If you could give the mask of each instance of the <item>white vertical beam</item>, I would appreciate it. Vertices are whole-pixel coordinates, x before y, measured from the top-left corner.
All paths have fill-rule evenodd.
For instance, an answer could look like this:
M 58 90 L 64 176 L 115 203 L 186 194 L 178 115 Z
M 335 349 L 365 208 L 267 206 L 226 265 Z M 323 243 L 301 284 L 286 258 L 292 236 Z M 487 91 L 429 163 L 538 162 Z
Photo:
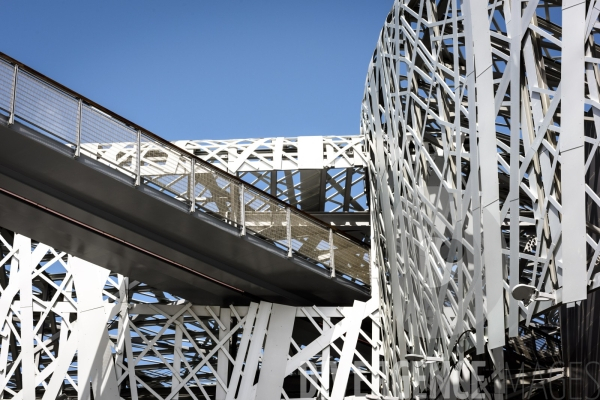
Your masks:
M 363 319 L 365 303 L 355 301 L 351 313 L 345 317 L 350 320 L 350 325 L 345 337 L 344 344 L 333 386 L 331 394 L 331 399 L 340 399 L 344 398 L 346 389 L 353 360 L 357 341 L 359 336 L 361 324 Z
M 90 400 L 90 381 L 93 381 L 94 399 L 105 400 L 119 398 L 115 372 L 110 351 L 110 342 L 106 328 L 107 318 L 102 297 L 102 291 L 109 274 L 108 270 L 75 257 L 69 257 L 69 265 L 74 277 L 75 288 L 79 305 L 77 321 L 80 328 L 78 339 L 78 379 L 79 385 L 78 400 Z
M 105 315 L 104 324 L 100 329 L 102 334 L 100 342 L 97 349 L 96 359 L 94 363 L 94 369 L 92 373 L 92 384 L 94 399 L 103 400 L 110 400 L 118 398 L 119 394 L 116 376 L 116 371 L 112 355 L 111 344 L 106 327 L 107 320 Z
M 243 400 L 254 400 L 254 391 L 252 390 L 258 366 L 259 358 L 260 358 L 268 322 L 272 307 L 272 303 L 265 302 L 261 302 L 259 308 L 250 344 L 239 391 L 238 399 Z
M 72 322 L 73 329 L 68 339 L 61 343 L 60 344 L 60 351 L 59 356 L 53 363 L 57 363 L 49 383 L 41 400 L 54 400 L 58 397 L 59 393 L 72 362 L 78 345 L 78 336 L 77 321 Z M 67 329 L 65 327 L 61 329 Z
M 520 94 L 521 90 L 520 77 L 521 51 L 521 15 L 522 5 L 521 0 L 512 0 L 509 25 L 510 45 L 510 113 L 510 184 L 509 197 L 506 201 L 510 203 L 510 233 L 509 244 L 510 250 L 509 283 L 511 290 L 519 283 L 520 270 L 519 266 L 520 212 L 520 191 L 519 187 L 520 181 L 520 165 L 519 161 L 520 153 Z M 519 313 L 518 302 L 513 296 L 509 296 L 509 314 L 508 321 L 510 337 L 516 337 L 518 333 Z
M 5 387 L 7 383 L 6 381 L 7 377 L 6 378 L 7 372 L 7 364 L 8 354 L 10 339 L 10 333 L 8 333 L 8 327 L 5 327 L 6 331 L 2 331 L 0 349 L 0 389 Z M 0 394 L 0 399 L 4 398 Z M 0 329 L 2 329 L 1 324 Z
M 500 400 L 504 399 L 504 395 L 506 391 L 506 388 L 504 372 L 504 353 L 502 348 L 497 348 L 493 349 L 490 349 L 489 353 L 493 360 L 493 363 L 495 367 L 494 380 L 494 385 L 493 400 Z
M 35 377 L 37 370 L 34 363 L 33 306 L 32 277 L 33 268 L 31 253 L 31 239 L 21 235 L 16 235 L 14 245 L 18 248 L 20 296 L 20 313 L 19 317 L 21 325 L 21 336 L 20 340 L 22 380 L 23 386 L 21 393 L 23 399 L 35 399 Z
M 322 359 L 321 373 L 322 389 L 325 393 L 329 393 L 330 385 L 330 377 L 331 371 L 330 367 L 331 353 L 331 346 L 326 346 L 322 351 L 321 357 Z M 323 324 L 325 325 L 325 321 Z
M 226 400 L 234 400 L 244 362 L 254 323 L 258 308 L 258 304 L 252 302 L 247 313 L 246 319 L 235 362 L 228 388 Z
M 282 169 L 283 151 L 283 147 L 284 137 L 278 137 L 274 139 L 272 162 L 273 162 L 272 169 L 274 171 Z
M 225 353 L 228 349 L 228 345 L 224 344 L 225 349 L 221 348 L 218 352 L 217 361 L 217 373 L 223 382 L 227 383 L 229 368 L 229 361 Z M 219 341 L 222 341 L 226 337 L 230 330 L 231 324 L 231 309 L 222 307 L 220 310 L 220 320 L 225 329 L 219 329 Z M 227 395 L 226 388 L 224 388 L 217 382 L 215 400 L 225 400 Z
M 479 147 L 479 154 L 481 177 L 481 202 L 482 212 L 485 275 L 487 302 L 488 336 L 490 348 L 496 348 L 504 345 L 504 306 L 500 219 L 498 170 L 495 119 L 492 57 L 487 2 L 475 0 L 469 0 L 464 3 L 465 7 L 465 18 L 471 29 L 475 62 L 477 102 L 477 116 Z M 468 88 L 471 95 L 475 92 L 475 88 Z
M 171 393 L 173 400 L 179 400 L 179 389 L 176 389 L 180 383 L 181 379 L 180 373 L 181 369 L 182 340 L 183 334 L 181 326 L 184 320 L 183 315 L 176 320 L 175 327 L 174 349 L 173 358 L 173 364 L 172 362 L 173 369 L 177 374 L 173 373 L 172 378 L 172 389 Z
M 587 299 L 586 236 L 585 185 L 584 122 L 584 80 L 585 8 L 586 2 L 579 0 L 564 0 L 562 6 L 562 19 L 563 23 L 561 69 L 561 122 L 560 149 L 561 157 L 562 211 L 563 289 L 562 300 L 566 303 Z
M 129 382 L 130 394 L 132 400 L 138 400 L 136 376 L 135 371 L 135 366 L 133 360 L 135 359 L 132 346 L 131 339 L 130 325 L 131 323 L 128 304 L 129 286 L 129 278 L 123 277 L 120 285 L 119 292 L 121 304 L 121 317 L 119 321 L 119 334 L 124 342 L 124 351 L 128 360 L 127 367 L 128 378 Z
M 378 344 L 381 338 L 379 325 L 375 321 L 371 321 L 371 339 L 372 343 L 371 356 L 371 365 L 374 371 L 380 371 L 380 361 L 381 349 Z M 371 381 L 372 387 L 376 388 L 380 388 L 380 377 L 378 373 L 373 372 L 371 376 Z
M 259 380 L 257 386 L 256 399 L 265 400 L 280 400 L 283 387 L 283 381 L 285 377 L 285 369 L 290 346 L 296 311 L 295 307 L 293 307 L 277 304 L 273 304 L 264 351 L 263 360 Z

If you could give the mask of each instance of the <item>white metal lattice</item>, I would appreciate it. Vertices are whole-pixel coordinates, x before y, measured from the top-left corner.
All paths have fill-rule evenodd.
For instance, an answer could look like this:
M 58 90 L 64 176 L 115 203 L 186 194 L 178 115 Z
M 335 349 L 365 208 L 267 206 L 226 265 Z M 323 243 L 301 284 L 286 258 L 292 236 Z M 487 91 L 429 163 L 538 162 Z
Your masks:
M 473 357 L 489 357 L 496 368 L 475 392 L 486 391 L 486 396 L 501 395 L 504 362 L 502 358 L 506 335 L 519 338 L 519 322 L 529 323 L 551 305 L 586 299 L 587 290 L 597 287 L 596 261 L 600 252 L 598 231 L 597 126 L 599 122 L 597 37 L 599 2 L 561 1 L 396 0 L 383 28 L 368 73 L 363 103 L 361 129 L 367 142 L 376 264 L 380 267 L 384 341 L 387 359 L 389 373 L 390 390 L 396 395 L 410 396 L 421 390 L 436 394 L 442 384 L 464 378 L 473 363 L 463 356 L 472 349 Z M 516 284 L 527 284 L 553 296 L 554 300 L 526 304 L 510 295 Z M 429 364 L 410 361 L 410 353 L 459 363 L 457 369 L 436 361 Z M 398 378 L 404 374 L 427 377 L 408 386 Z M 488 382 L 497 381 L 495 390 Z
M 111 274 L 109 270 L 61 252 L 21 235 L 1 230 L 0 361 L 0 392 L 4 398 L 25 399 L 54 399 L 62 393 L 74 398 L 89 399 L 92 392 L 95 399 L 139 398 L 178 399 L 180 395 L 195 399 L 271 399 L 290 398 L 283 387 L 326 399 L 338 399 L 345 394 L 348 383 L 361 382 L 374 393 L 379 393 L 381 344 L 377 300 L 342 308 L 328 307 L 299 308 L 263 302 L 242 306 L 219 307 L 195 305 L 117 274 Z M 365 350 L 359 351 L 358 341 L 363 341 Z M 255 384 L 255 375 L 261 372 Z

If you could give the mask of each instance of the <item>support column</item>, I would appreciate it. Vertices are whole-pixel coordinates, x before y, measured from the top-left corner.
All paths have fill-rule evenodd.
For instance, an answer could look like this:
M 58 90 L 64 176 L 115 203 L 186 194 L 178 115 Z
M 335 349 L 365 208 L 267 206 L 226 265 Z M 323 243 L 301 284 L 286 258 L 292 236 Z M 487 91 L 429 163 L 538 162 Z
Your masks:
M 229 350 L 229 344 L 224 344 L 222 348 L 218 351 L 217 364 L 217 373 L 221 379 L 226 384 L 228 384 L 229 362 L 228 358 L 225 352 Z M 222 341 L 230 331 L 231 327 L 231 310 L 228 308 L 221 308 L 219 318 L 225 329 L 219 329 L 219 340 Z M 220 387 L 222 386 L 217 382 L 215 400 L 225 400 L 227 395 L 226 388 Z
M 255 400 L 279 400 L 281 396 L 286 367 L 295 319 L 296 308 L 279 304 L 273 304 L 264 351 L 263 360 L 259 379 L 257 387 Z
M 31 239 L 21 235 L 16 235 L 14 244 L 18 249 L 18 262 L 20 294 L 20 313 L 19 317 L 21 326 L 21 335 L 20 339 L 22 380 L 23 384 L 21 393 L 23 399 L 31 399 L 35 398 L 35 378 L 37 371 L 34 361 L 33 308 L 33 297 L 31 276 L 33 271 L 33 266 L 31 262 Z
M 584 100 L 585 96 L 584 83 L 585 64 L 584 60 L 585 28 L 585 12 L 586 2 L 578 0 L 564 0 L 562 6 L 562 19 L 567 25 L 568 29 L 563 29 L 561 67 L 561 133 L 559 141 L 561 159 L 562 233 L 563 303 L 587 299 L 586 238 L 585 181 L 584 126 Z

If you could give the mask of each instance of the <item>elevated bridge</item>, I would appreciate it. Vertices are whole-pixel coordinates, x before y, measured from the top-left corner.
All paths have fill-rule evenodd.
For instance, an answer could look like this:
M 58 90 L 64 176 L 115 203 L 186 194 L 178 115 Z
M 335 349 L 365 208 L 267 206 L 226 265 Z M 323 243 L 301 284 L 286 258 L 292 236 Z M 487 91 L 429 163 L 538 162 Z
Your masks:
M 370 270 L 369 247 L 355 237 L 288 204 L 229 173 L 170 143 L 5 55 L 0 55 L 0 153 L 0 218 L 3 226 L 92 262 L 200 304 L 244 304 L 260 300 L 293 305 L 350 305 L 355 300 L 368 300 L 370 292 Z
M 315 136 L 220 140 L 188 140 L 174 142 L 180 147 L 260 188 L 266 192 L 308 213 L 365 242 L 370 241 L 370 224 L 367 174 L 366 173 L 368 163 L 364 145 L 364 136 Z M 323 149 L 321 154 L 314 149 Z

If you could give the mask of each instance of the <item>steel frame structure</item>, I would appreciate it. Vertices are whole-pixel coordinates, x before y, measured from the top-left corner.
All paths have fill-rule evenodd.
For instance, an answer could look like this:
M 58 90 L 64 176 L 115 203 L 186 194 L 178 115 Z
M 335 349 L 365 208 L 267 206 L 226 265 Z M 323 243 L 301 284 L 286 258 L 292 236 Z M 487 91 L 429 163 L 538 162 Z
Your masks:
M 480 395 L 499 398 L 505 394 L 504 347 L 524 340 L 525 330 L 536 323 L 557 328 L 555 308 L 562 303 L 571 307 L 586 299 L 588 291 L 598 288 L 598 258 L 600 254 L 598 178 L 599 76 L 598 18 L 600 5 L 597 1 L 562 1 L 396 0 L 383 28 L 369 68 L 362 109 L 361 131 L 367 140 L 375 264 L 379 267 L 382 321 L 389 388 L 394 395 L 409 397 L 423 391 L 434 397 L 442 394 L 443 384 L 455 384 L 474 372 L 473 361 L 485 359 L 495 367 L 464 398 Z M 517 284 L 533 285 L 539 293 L 549 293 L 549 301 L 520 302 L 510 294 Z M 563 377 L 561 367 L 548 372 L 525 397 L 533 396 L 550 381 Z M 446 363 L 409 361 L 413 354 L 450 361 Z M 542 333 L 549 343 L 561 338 L 556 331 L 550 335 Z M 403 376 L 410 376 L 411 384 L 406 386 Z
M 358 302 L 352 307 L 294 307 L 262 302 L 245 306 L 213 307 L 197 305 L 113 273 L 107 269 L 58 251 L 24 236 L 2 229 L 0 235 L 0 316 L 0 398 L 27 399 L 55 399 L 62 394 L 66 398 L 89 399 L 92 392 L 95 399 L 216 399 L 220 400 L 297 398 L 302 392 L 325 399 L 344 399 L 348 384 L 379 395 L 382 374 L 379 370 L 381 347 L 377 297 L 366 303 Z
M 285 202 L 327 222 L 365 242 L 370 241 L 366 172 L 366 158 L 363 136 L 318 136 L 291 138 L 287 137 L 227 140 L 189 140 L 172 142 L 177 146 L 256 187 Z M 119 146 L 110 146 L 100 143 L 84 143 L 83 148 L 88 153 L 101 155 L 101 158 L 115 165 L 121 165 L 127 160 L 135 159 L 135 144 L 126 142 Z M 141 175 L 158 179 L 162 176 L 169 177 L 185 167 L 169 161 L 166 152 L 154 152 L 151 166 L 142 166 Z M 152 143 L 141 143 L 142 155 L 152 151 Z M 318 149 L 322 149 L 322 156 L 319 156 Z
M 190 152 L 274 196 L 320 219 L 330 223 L 339 229 L 365 242 L 369 243 L 370 237 L 366 165 L 367 165 L 363 136 L 319 136 L 290 138 L 286 137 L 230 140 L 210 140 L 178 141 L 173 143 Z M 322 157 L 316 152 L 322 148 Z
M 236 174 L 246 181 L 291 204 L 309 212 L 360 212 L 368 210 L 365 183 L 365 170 L 367 163 L 362 136 L 315 136 L 292 138 L 285 137 L 230 140 L 208 140 L 178 141 L 173 143 L 232 174 Z M 322 149 L 322 156 L 318 153 L 318 149 Z
M 252 235 L 280 249 L 286 249 L 287 258 L 297 257 L 327 271 L 332 278 L 341 277 L 355 283 L 357 287 L 367 288 L 370 283 L 369 249 L 355 237 L 345 234 L 326 222 L 311 216 L 305 212 L 253 186 L 152 133 L 5 55 L 0 55 L 0 115 L 7 117 L 9 127 L 17 122 L 50 140 L 48 147 L 60 152 L 70 149 L 74 158 L 86 157 L 112 168 L 121 174 L 116 180 L 132 180 L 135 187 L 144 186 L 163 194 L 187 207 L 190 214 L 201 213 L 237 227 L 241 236 Z M 298 139 L 299 154 L 308 154 L 312 157 L 298 157 L 300 168 L 317 168 L 324 169 L 317 162 L 323 153 L 307 151 L 318 141 L 319 137 Z M 342 157 L 332 156 L 332 163 L 338 157 L 346 161 L 337 163 L 348 167 L 354 157 L 351 139 L 343 150 L 336 146 Z M 352 190 L 345 194 L 349 204 L 361 208 L 358 199 L 364 196 L 364 190 L 352 199 Z M 357 162 L 363 165 L 362 152 L 357 152 Z M 354 169 L 348 168 L 347 176 L 353 177 Z M 308 194 L 303 200 L 304 205 L 310 202 Z M 325 154 L 331 153 L 331 140 Z M 364 175 L 359 174 L 358 182 Z
M 81 399 L 96 398 L 200 398 L 209 399 L 293 398 L 303 384 L 323 398 L 344 398 L 353 375 L 359 389 L 365 385 L 371 393 L 380 394 L 380 330 L 376 297 L 368 303 L 356 302 L 355 307 L 326 307 L 298 308 L 263 302 L 226 308 L 197 305 L 139 283 L 17 233 L 4 230 L 2 240 L 1 330 L 5 339 L 0 347 L 1 398 L 54 398 L 59 395 Z M 300 221 L 291 207 L 210 165 L 189 157 L 183 150 L 149 134 L 83 98 L 78 101 L 67 90 L 17 64 L 10 68 L 0 61 L 0 87 L 0 107 L 8 112 L 9 124 L 24 123 L 56 141 L 60 151 L 71 149 L 74 157 L 88 156 L 135 179 L 135 185 L 147 185 L 189 206 L 191 214 L 198 209 L 238 225 L 242 235 L 252 232 L 288 249 L 288 257 L 312 249 L 311 259 L 330 268 L 332 276 L 350 274 L 364 285 L 371 285 L 367 247 L 359 245 L 358 264 L 349 264 L 342 251 L 346 246 L 328 224 L 316 220 Z M 303 171 L 318 171 L 336 168 L 330 187 L 337 192 L 328 201 L 341 204 L 315 211 L 365 211 L 364 161 L 361 137 L 319 138 L 285 139 L 288 143 L 300 143 L 295 156 L 288 149 L 289 159 L 296 158 L 300 179 L 296 195 L 300 207 L 311 201 L 303 193 L 315 188 L 314 180 L 303 181 Z M 303 160 L 306 149 L 319 142 L 330 162 L 318 164 L 312 150 L 312 160 Z M 358 190 L 344 190 L 340 201 L 340 174 Z M 311 228 L 313 221 L 319 225 L 317 230 Z M 260 376 L 257 371 L 270 371 Z
M 600 0 L 575 1 L 521 0 L 396 0 L 383 28 L 369 67 L 362 104 L 361 137 L 311 137 L 177 142 L 178 147 L 305 211 L 335 214 L 371 212 L 372 300 L 349 307 L 293 307 L 263 302 L 247 306 L 213 307 L 193 304 L 110 271 L 13 232 L 0 229 L 0 398 L 53 399 L 60 395 L 81 399 L 144 398 L 177 399 L 288 399 L 301 395 L 299 381 L 320 399 L 354 398 L 352 376 L 366 399 L 429 398 L 544 398 L 569 372 L 557 364 L 576 329 L 566 332 L 564 316 L 583 321 L 577 310 L 600 285 L 600 237 L 598 171 L 600 112 L 599 31 Z M 202 196 L 190 195 L 184 176 L 196 178 L 195 162 L 183 167 L 184 153 L 161 142 L 82 140 L 78 129 L 75 154 L 86 152 L 130 173 L 141 183 L 154 184 L 195 206 Z M 15 108 L 17 73 L 10 80 L 13 100 L 0 94 L 11 124 L 19 113 Z M 535 287 L 534 301 L 517 300 L 511 293 L 519 283 Z M 258 219 L 252 230 L 265 223 Z

